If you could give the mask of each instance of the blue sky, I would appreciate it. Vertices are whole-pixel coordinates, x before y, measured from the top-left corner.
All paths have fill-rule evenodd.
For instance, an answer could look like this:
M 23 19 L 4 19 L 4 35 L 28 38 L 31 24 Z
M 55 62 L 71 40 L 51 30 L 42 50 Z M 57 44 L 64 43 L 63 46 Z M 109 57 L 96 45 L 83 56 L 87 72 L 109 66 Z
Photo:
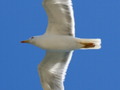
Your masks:
M 76 30 L 76 37 L 87 38 L 102 38 L 102 49 L 98 50 L 77 50 L 75 51 L 70 64 L 65 81 L 65 86 L 66 90 L 120 90 L 120 47 L 119 49 L 120 43 L 120 39 L 119 41 L 120 35 L 120 0 L 73 0 L 74 10 L 75 14 Z M 0 90 L 42 90 L 39 80 L 38 72 L 37 71 L 37 67 L 39 63 L 44 57 L 45 51 L 38 48 L 32 45 L 19 43 L 20 41 L 28 38 L 35 35 L 40 35 L 44 33 L 46 29 L 47 23 L 47 17 L 45 12 L 41 4 L 43 0 L 0 0 L 0 42 L 1 40 L 0 47 Z

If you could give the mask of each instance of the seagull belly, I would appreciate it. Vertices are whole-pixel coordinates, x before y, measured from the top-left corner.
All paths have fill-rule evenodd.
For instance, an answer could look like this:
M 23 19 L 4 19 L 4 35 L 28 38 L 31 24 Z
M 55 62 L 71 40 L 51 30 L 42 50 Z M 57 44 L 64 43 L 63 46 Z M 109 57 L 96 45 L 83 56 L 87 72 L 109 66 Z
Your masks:
M 75 38 L 74 38 L 70 36 L 42 36 L 40 41 L 37 46 L 38 46 L 43 49 L 50 50 L 72 50 L 76 49 L 77 44 Z

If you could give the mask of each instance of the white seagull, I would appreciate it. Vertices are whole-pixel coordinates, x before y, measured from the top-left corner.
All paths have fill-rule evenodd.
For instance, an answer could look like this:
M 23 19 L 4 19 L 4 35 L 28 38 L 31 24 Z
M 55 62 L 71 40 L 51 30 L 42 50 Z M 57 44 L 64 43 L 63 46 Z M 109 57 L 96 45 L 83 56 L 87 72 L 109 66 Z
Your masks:
M 63 84 L 65 77 L 66 71 L 70 62 L 73 50 L 80 49 L 99 49 L 101 46 L 101 40 L 99 39 L 85 39 L 77 38 L 76 39 L 74 30 L 75 30 L 74 16 L 73 12 L 72 1 L 70 0 L 44 0 L 43 5 L 47 13 L 48 17 L 48 26 L 45 34 L 44 35 L 31 37 L 30 39 L 23 41 L 20 42 L 23 43 L 29 43 L 46 50 L 46 56 L 45 56 L 43 61 L 39 64 L 38 69 L 41 81 L 42 86 L 44 89 L 45 90 L 64 90 L 64 86 Z

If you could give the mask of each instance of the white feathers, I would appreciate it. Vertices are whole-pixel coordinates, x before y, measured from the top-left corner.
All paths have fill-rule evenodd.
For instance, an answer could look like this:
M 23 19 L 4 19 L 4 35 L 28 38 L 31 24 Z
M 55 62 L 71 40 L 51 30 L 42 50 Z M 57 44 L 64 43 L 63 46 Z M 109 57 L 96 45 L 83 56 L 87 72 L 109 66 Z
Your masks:
M 65 73 L 68 67 L 68 65 L 70 61 L 72 54 L 72 52 L 58 52 L 48 51 L 47 50 L 46 55 L 44 59 L 40 64 L 38 68 L 41 80 L 42 85 L 44 89 L 45 90 L 64 90 L 64 87 L 63 82 L 65 77 Z
M 73 37 L 75 36 L 74 25 L 74 16 L 73 11 L 72 4 L 71 0 L 44 0 L 43 5 L 47 13 L 48 17 L 48 25 L 47 30 L 45 34 L 41 36 L 32 37 L 31 39 L 23 41 L 20 42 L 23 43 L 30 43 L 41 48 L 46 50 L 46 55 L 42 62 L 39 65 L 38 69 L 42 85 L 42 86 L 44 89 L 45 90 L 64 90 L 64 86 L 63 84 L 66 72 L 67 69 L 71 59 L 72 54 L 72 50 L 84 48 L 88 48 L 89 50 L 92 46 L 92 49 L 96 49 L 101 47 L 100 46 L 101 41 L 97 39 L 80 39 Z M 95 46 L 97 47 L 94 47 Z
M 71 59 L 72 54 L 72 50 L 79 49 L 80 49 L 82 45 L 81 46 L 80 42 L 86 42 L 85 45 L 89 45 L 90 46 L 92 45 L 87 43 L 91 42 L 97 44 L 98 41 L 98 45 L 96 46 L 100 45 L 100 41 L 99 40 L 81 39 L 80 41 L 80 38 L 78 43 L 77 39 L 78 40 L 77 38 L 74 38 L 75 31 L 74 30 L 74 17 L 72 5 L 71 0 L 44 0 L 43 5 L 47 13 L 48 17 L 48 25 L 46 33 L 44 35 L 36 37 L 33 41 L 33 43 L 31 42 L 33 44 L 37 46 L 46 50 L 47 50 L 46 55 L 43 61 L 40 63 L 39 68 L 39 73 L 41 80 L 42 86 L 44 89 L 45 90 L 64 90 L 64 86 L 63 84 L 66 72 L 67 69 Z M 95 48 L 94 46 L 92 49 Z M 87 47 L 89 46 L 85 46 Z M 98 48 L 97 46 L 96 48 Z
M 46 11 L 48 16 L 48 21 L 49 19 L 48 24 L 47 32 L 45 32 L 49 34 L 66 35 L 74 35 L 74 18 L 72 6 L 71 0 L 44 0 L 43 5 Z

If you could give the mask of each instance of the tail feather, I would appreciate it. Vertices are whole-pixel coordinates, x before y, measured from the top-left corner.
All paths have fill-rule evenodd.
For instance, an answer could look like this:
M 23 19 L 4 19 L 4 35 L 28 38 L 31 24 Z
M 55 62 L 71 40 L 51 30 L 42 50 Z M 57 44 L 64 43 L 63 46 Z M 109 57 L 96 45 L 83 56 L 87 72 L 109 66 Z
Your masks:
M 80 45 L 81 47 L 79 48 L 84 49 L 100 49 L 101 47 L 101 39 L 79 39 Z

